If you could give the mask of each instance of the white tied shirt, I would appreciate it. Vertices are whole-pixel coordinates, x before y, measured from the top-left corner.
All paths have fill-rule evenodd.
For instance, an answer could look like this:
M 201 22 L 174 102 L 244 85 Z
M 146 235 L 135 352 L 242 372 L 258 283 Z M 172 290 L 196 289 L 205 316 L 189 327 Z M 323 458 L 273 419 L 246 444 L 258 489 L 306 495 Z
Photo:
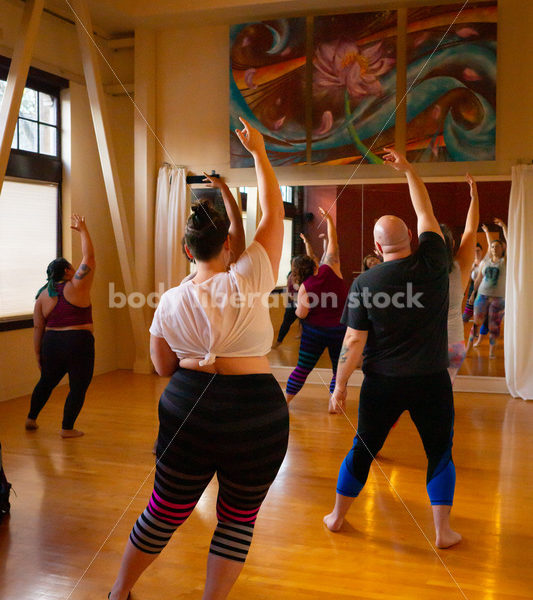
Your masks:
M 271 262 L 263 246 L 255 240 L 227 271 L 216 274 L 204 282 L 196 284 L 190 279 L 164 293 L 155 312 L 150 332 L 154 336 L 164 338 L 179 359 L 188 358 L 200 359 L 200 366 L 214 364 L 216 357 L 233 357 L 264 356 L 270 352 L 273 338 L 273 329 L 269 313 L 268 298 L 275 285 Z

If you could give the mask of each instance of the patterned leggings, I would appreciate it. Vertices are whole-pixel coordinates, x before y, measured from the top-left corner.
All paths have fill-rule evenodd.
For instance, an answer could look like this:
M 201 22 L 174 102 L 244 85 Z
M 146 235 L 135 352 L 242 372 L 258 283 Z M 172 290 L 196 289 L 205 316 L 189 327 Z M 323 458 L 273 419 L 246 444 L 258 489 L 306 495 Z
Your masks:
M 287 382 L 286 391 L 287 395 L 296 395 L 300 390 L 304 384 L 309 374 L 313 369 L 324 351 L 327 347 L 331 361 L 333 374 L 330 384 L 330 393 L 332 393 L 335 387 L 336 375 L 337 367 L 342 344 L 346 330 L 346 326 L 332 327 L 331 328 L 312 326 L 302 321 L 302 334 L 300 346 L 298 362 L 296 367 L 291 374 Z
M 474 335 L 474 327 L 482 325 L 488 314 L 488 327 L 490 344 L 494 345 L 499 337 L 500 333 L 501 323 L 503 319 L 505 310 L 505 298 L 501 297 L 491 297 L 480 294 L 478 294 L 474 304 L 474 325 L 471 331 L 470 338 L 473 339 Z
M 453 396 L 450 378 L 447 370 L 432 375 L 407 377 L 393 377 L 366 373 L 360 393 L 357 434 L 352 448 L 341 465 L 337 485 L 337 492 L 343 496 L 352 497 L 358 496 L 366 482 L 372 461 L 383 445 L 391 428 L 405 410 L 408 410 L 422 440 L 428 461 L 426 483 L 427 491 L 432 505 L 452 505 L 455 486 L 455 469 L 452 458 L 453 427 L 454 417 Z
M 219 486 L 216 510 L 218 523 L 211 542 L 210 553 L 241 562 L 245 562 L 252 539 L 254 526 L 261 505 L 282 463 L 287 449 L 289 426 L 287 404 L 279 386 L 271 374 L 229 376 L 178 369 L 160 398 L 159 411 L 160 426 L 157 448 L 158 459 L 153 492 L 148 505 L 135 524 L 130 535 L 131 543 L 141 551 L 150 554 L 159 554 L 166 545 L 174 532 L 191 514 L 208 484 L 216 473 Z

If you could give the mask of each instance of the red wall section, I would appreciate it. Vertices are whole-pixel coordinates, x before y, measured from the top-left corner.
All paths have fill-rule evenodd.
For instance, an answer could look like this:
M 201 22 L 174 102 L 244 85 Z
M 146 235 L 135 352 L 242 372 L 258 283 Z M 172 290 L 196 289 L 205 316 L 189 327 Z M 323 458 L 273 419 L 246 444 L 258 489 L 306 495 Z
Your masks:
M 416 217 L 410 201 L 409 192 L 407 184 L 363 184 L 365 185 L 335 186 L 307 187 L 304 206 L 305 212 L 312 212 L 315 216 L 314 221 L 306 225 L 306 231 L 315 249 L 315 253 L 319 254 L 321 246 L 318 234 L 325 231 L 325 223 L 318 231 L 317 227 L 321 221 L 318 211 L 318 206 L 328 207 L 334 203 L 337 193 L 339 196 L 331 212 L 337 227 L 340 248 L 341 268 L 347 283 L 362 269 L 362 258 L 374 250 L 373 229 L 376 220 L 386 214 L 393 214 L 402 218 L 413 233 L 414 243 L 412 247 L 416 247 Z M 427 185 L 437 219 L 442 223 L 446 223 L 459 239 L 463 230 L 470 200 L 468 184 L 459 182 L 429 183 Z M 510 188 L 510 181 L 480 182 L 478 186 L 480 201 L 480 222 L 487 224 L 492 231 L 500 231 L 493 223 L 494 216 L 507 220 Z

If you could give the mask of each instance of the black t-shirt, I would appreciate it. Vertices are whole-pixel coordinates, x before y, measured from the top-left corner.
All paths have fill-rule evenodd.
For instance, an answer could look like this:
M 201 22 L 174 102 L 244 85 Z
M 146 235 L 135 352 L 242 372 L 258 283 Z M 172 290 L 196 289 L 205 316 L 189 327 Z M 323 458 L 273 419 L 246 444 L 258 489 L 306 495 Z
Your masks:
M 363 356 L 363 372 L 393 376 L 408 376 L 425 375 L 441 371 L 448 367 L 447 329 L 449 280 L 447 251 L 443 239 L 435 232 L 424 232 L 419 236 L 419 250 L 405 258 L 389 261 L 375 266 L 355 279 L 351 287 L 341 322 L 354 329 L 368 331 L 368 337 Z

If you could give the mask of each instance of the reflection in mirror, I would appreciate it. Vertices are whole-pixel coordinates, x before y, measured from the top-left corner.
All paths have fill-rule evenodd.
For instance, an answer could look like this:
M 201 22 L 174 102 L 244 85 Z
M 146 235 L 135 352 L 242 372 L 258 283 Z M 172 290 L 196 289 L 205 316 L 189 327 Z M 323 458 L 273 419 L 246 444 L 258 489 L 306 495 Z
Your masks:
M 299 234 L 304 233 L 317 256 L 322 254 L 322 235 L 327 229 L 318 211 L 318 206 L 328 208 L 337 226 L 342 274 L 348 284 L 363 271 L 363 259 L 374 252 L 373 229 L 375 221 L 384 214 L 394 214 L 403 219 L 411 230 L 416 233 L 416 219 L 410 203 L 407 185 L 402 183 L 384 184 L 375 183 L 344 186 L 308 186 L 298 190 L 293 221 L 292 256 L 305 253 L 305 248 Z M 453 234 L 456 244 L 460 244 L 470 201 L 469 187 L 466 181 L 430 183 L 426 184 L 439 222 L 447 224 Z M 500 227 L 495 224 L 494 219 L 507 219 L 511 181 L 478 182 L 480 209 L 480 223 L 487 226 L 488 236 L 491 240 L 503 238 Z M 471 348 L 458 374 L 463 375 L 504 377 L 503 341 L 504 327 L 503 321 L 494 359 L 489 358 L 489 335 L 483 335 L 478 346 Z M 269 356 L 272 365 L 294 367 L 298 359 L 300 328 L 297 319 L 291 326 L 282 343 L 273 349 Z M 285 311 L 284 302 L 272 302 L 271 315 L 276 337 L 282 324 Z M 481 246 L 482 259 L 488 252 L 488 237 L 480 228 L 476 239 Z M 466 342 L 471 331 L 473 315 L 467 312 L 464 327 Z M 318 361 L 317 367 L 330 368 L 329 358 L 326 351 Z M 280 269 L 280 283 L 285 277 L 284 290 L 286 294 L 286 280 L 289 270 L 288 263 Z M 463 301 L 464 310 L 467 298 L 467 288 Z M 414 235 L 413 249 L 416 249 L 416 235 Z

